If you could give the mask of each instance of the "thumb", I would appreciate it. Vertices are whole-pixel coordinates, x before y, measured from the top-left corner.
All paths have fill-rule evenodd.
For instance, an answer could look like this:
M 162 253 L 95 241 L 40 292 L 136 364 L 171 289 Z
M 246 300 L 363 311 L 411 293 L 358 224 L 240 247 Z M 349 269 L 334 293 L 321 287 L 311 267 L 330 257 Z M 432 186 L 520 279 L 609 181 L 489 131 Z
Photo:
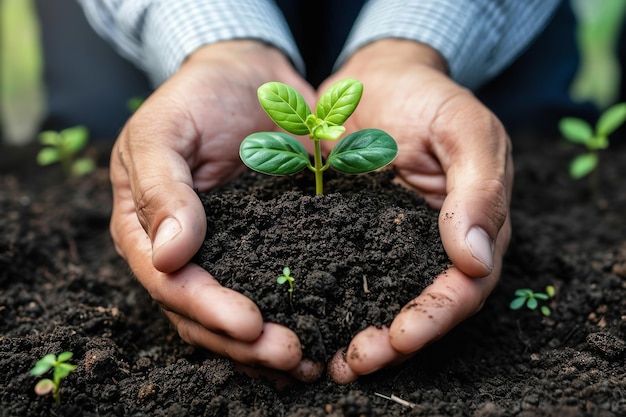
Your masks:
M 194 255 L 200 247 L 206 236 L 206 214 L 200 199 L 194 190 L 191 172 L 188 164 L 181 154 L 175 149 L 170 148 L 166 145 L 150 144 L 140 141 L 134 141 L 131 152 L 127 141 L 122 140 L 117 150 L 112 154 L 111 171 L 113 187 L 123 187 L 126 182 L 130 193 L 116 193 L 121 197 L 133 200 L 137 218 L 150 239 L 152 247 L 152 261 L 155 268 L 162 272 L 172 272 L 184 266 Z M 124 169 L 115 169 L 121 165 Z
M 454 265 L 467 275 L 473 277 L 484 277 L 491 273 L 494 267 L 495 242 L 500 231 L 507 220 L 513 175 L 513 167 L 509 140 L 503 128 L 495 135 L 479 135 L 477 140 L 464 140 L 457 150 L 446 173 L 447 195 L 442 205 L 439 217 L 439 228 L 444 248 Z

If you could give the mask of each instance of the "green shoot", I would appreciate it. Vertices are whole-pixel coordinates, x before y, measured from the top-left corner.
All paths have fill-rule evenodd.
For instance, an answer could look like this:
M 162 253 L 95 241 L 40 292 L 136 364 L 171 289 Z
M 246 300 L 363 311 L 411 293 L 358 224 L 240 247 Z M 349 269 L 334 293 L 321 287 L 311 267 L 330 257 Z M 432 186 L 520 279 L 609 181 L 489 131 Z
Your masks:
M 240 148 L 240 158 L 249 168 L 269 175 L 289 175 L 297 173 L 306 167 L 315 173 L 316 194 L 323 194 L 323 172 L 331 166 L 338 171 L 350 174 L 366 173 L 384 167 L 394 160 L 398 152 L 396 141 L 384 131 L 376 129 L 367 129 L 352 133 L 341 140 L 330 153 L 325 164 L 322 160 L 320 140 L 337 140 L 345 131 L 344 123 L 356 109 L 362 95 L 363 84 L 353 79 L 344 79 L 332 85 L 321 97 L 313 114 L 303 97 L 293 87 L 277 82 L 270 82 L 262 85 L 258 90 L 259 102 L 268 115 L 279 127 L 294 135 L 308 135 L 314 143 L 313 164 L 306 149 L 296 138 L 281 132 L 259 132 L 251 134 L 242 141 Z
M 283 275 L 277 277 L 277 283 L 281 285 L 285 283 L 289 283 L 289 287 L 288 291 L 290 300 L 292 300 L 293 293 L 294 289 L 294 284 L 295 278 L 291 276 L 291 271 L 289 267 L 284 267 L 282 271 Z
M 70 372 L 78 367 L 66 362 L 74 356 L 72 352 L 67 351 L 62 353 L 57 357 L 53 354 L 46 354 L 43 358 L 36 362 L 35 366 L 30 371 L 31 375 L 40 376 L 54 368 L 52 379 L 44 378 L 39 381 L 35 387 L 35 393 L 40 396 L 43 396 L 51 393 L 56 403 L 60 405 L 60 384 L 63 379 L 68 376 Z
M 545 289 L 545 293 L 535 292 L 530 289 L 525 288 L 516 290 L 514 294 L 516 297 L 511 302 L 509 306 L 511 310 L 517 310 L 525 306 L 530 310 L 536 310 L 539 306 L 541 314 L 547 317 L 551 315 L 551 309 L 546 305 L 540 305 L 540 301 L 547 301 L 555 296 L 555 289 L 552 285 L 548 285 Z
M 38 164 L 44 166 L 59 162 L 67 178 L 72 177 L 78 177 L 92 172 L 95 168 L 95 161 L 91 158 L 77 158 L 76 156 L 86 145 L 88 141 L 88 130 L 83 126 L 77 126 L 58 131 L 44 131 L 39 134 L 39 141 L 44 147 L 38 152 L 37 159 Z
M 559 129 L 565 139 L 575 144 L 583 145 L 586 149 L 585 153 L 579 155 L 572 160 L 569 167 L 569 173 L 572 178 L 577 179 L 584 177 L 595 171 L 599 163 L 599 151 L 608 148 L 609 144 L 608 136 L 618 129 L 626 120 L 626 102 L 613 105 L 602 113 L 595 126 L 595 129 L 583 119 L 572 117 L 567 117 L 560 120 L 559 125 Z

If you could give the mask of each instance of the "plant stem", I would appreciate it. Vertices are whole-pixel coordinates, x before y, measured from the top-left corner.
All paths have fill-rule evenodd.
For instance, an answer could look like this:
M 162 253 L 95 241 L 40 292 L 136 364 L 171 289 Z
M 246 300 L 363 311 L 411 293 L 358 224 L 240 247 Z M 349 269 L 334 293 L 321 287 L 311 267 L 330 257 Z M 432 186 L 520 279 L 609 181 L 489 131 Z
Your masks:
M 316 193 L 318 195 L 323 195 L 323 172 L 324 170 L 322 165 L 321 146 L 320 140 L 317 138 L 313 138 L 314 142 L 314 165 L 313 170 L 315 175 Z

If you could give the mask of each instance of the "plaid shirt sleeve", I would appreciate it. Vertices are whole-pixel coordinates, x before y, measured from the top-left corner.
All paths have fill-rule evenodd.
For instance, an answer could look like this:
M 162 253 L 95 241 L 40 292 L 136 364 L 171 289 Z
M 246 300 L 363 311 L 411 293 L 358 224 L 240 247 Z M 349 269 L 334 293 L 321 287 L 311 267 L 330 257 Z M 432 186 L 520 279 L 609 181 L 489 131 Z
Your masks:
M 465 87 L 476 88 L 497 74 L 513 61 L 545 26 L 561 0 L 375 0 L 370 0 L 363 8 L 335 65 L 339 65 L 360 47 L 383 38 L 399 38 L 413 40 L 429 45 L 441 53 L 447 62 L 451 77 Z
M 159 85 L 176 71 L 187 56 L 203 45 L 225 40 L 242 39 L 256 39 L 275 46 L 283 51 L 300 71 L 304 71 L 303 61 L 283 16 L 273 1 L 266 0 L 83 0 L 79 0 L 92 27 L 104 38 L 111 42 L 118 52 L 147 73 L 155 85 Z

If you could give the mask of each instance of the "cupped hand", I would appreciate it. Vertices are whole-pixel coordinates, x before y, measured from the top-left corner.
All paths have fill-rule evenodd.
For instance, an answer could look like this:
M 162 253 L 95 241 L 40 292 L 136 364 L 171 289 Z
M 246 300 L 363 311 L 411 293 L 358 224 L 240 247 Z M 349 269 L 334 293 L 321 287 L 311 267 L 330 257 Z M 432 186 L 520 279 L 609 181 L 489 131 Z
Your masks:
M 440 209 L 439 228 L 443 245 L 454 266 L 436 278 L 434 282 L 403 308 L 388 328 L 369 328 L 355 336 L 347 350 L 336 354 L 329 364 L 329 372 L 334 380 L 341 383 L 351 382 L 359 376 L 402 361 L 426 345 L 441 337 L 462 321 L 479 311 L 498 281 L 502 258 L 510 240 L 509 205 L 513 179 L 513 169 L 509 139 L 500 121 L 466 89 L 461 87 L 448 77 L 443 59 L 433 49 L 415 42 L 396 39 L 388 39 L 375 42 L 359 50 L 330 78 L 320 86 L 320 94 L 328 86 L 342 78 L 356 78 L 364 84 L 364 91 L 360 104 L 345 126 L 350 131 L 373 127 L 386 131 L 398 141 L 399 153 L 394 163 L 400 181 L 419 192 L 432 207 Z
M 238 155 L 241 139 L 255 131 L 274 130 L 274 125 L 258 104 L 256 89 L 266 81 L 280 81 L 292 85 L 310 99 L 314 97 L 314 91 L 294 70 L 286 58 L 277 50 L 255 41 L 231 41 L 203 47 L 189 57 L 180 70 L 154 92 L 129 120 L 114 145 L 110 166 L 114 200 L 110 229 L 116 247 L 140 282 L 160 305 L 183 339 L 190 344 L 203 347 L 239 362 L 286 371 L 303 380 L 316 379 L 323 370 L 303 361 L 299 340 L 291 330 L 276 324 L 264 323 L 260 311 L 252 301 L 239 293 L 223 287 L 209 273 L 190 261 L 205 239 L 206 213 L 194 189 L 203 191 L 222 185 L 242 172 L 243 167 Z

